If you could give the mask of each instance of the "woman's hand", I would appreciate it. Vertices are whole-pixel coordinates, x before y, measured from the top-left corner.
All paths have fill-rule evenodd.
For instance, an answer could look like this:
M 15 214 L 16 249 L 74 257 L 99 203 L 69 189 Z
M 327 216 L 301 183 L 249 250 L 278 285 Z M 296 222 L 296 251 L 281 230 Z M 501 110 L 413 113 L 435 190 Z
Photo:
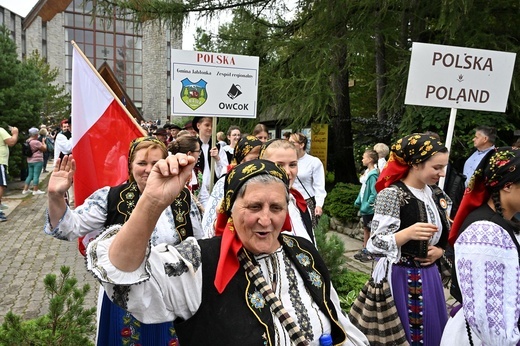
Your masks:
M 424 240 L 429 241 L 432 237 L 434 233 L 438 231 L 437 226 L 429 223 L 424 223 L 418 222 L 406 228 L 399 232 L 395 233 L 395 237 L 397 246 L 401 246 L 407 242 L 411 240 Z
M 61 159 L 56 159 L 55 165 L 50 177 L 48 185 L 48 193 L 49 197 L 54 195 L 62 199 L 65 194 L 71 186 L 74 173 L 76 169 L 76 164 L 74 159 L 72 155 L 66 155 Z
M 434 263 L 437 260 L 443 255 L 444 251 L 443 249 L 435 246 L 429 245 L 428 248 L 427 258 L 421 258 L 417 257 L 413 260 L 420 262 L 422 266 L 427 266 Z
M 143 197 L 155 204 L 160 211 L 169 206 L 178 195 L 184 187 L 187 180 L 191 177 L 193 168 L 195 161 L 194 157 L 179 153 L 179 154 L 169 156 L 165 159 L 158 161 L 153 167 L 147 180 L 146 186 L 143 192 Z
M 51 174 L 48 185 L 48 207 L 49 221 L 52 227 L 56 227 L 59 221 L 63 216 L 66 210 L 67 206 L 64 198 L 67 191 L 71 186 L 74 173 L 76 169 L 75 161 L 72 155 L 65 155 L 62 159 L 56 158 L 55 166 Z

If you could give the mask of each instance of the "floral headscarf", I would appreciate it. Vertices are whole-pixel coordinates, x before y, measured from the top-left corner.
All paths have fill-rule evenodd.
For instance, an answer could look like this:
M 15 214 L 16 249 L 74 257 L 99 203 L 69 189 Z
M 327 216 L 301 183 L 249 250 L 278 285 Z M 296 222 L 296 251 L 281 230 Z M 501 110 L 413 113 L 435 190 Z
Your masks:
M 262 142 L 252 135 L 247 136 L 243 137 L 239 140 L 235 146 L 233 156 L 232 165 L 236 165 L 240 164 L 245 157 L 250 152 L 256 147 L 262 145 Z
M 233 168 L 228 174 L 225 181 L 225 193 L 222 205 L 223 212 L 221 212 L 217 215 L 216 228 L 216 233 L 222 235 L 220 254 L 214 284 L 220 294 L 223 292 L 229 282 L 236 273 L 239 267 L 238 253 L 243 245 L 235 231 L 231 214 L 232 208 L 238 193 L 242 186 L 251 178 L 258 175 L 267 174 L 277 177 L 288 187 L 289 179 L 284 169 L 271 161 L 258 159 L 243 163 Z M 288 216 L 282 229 L 290 228 L 290 220 Z
M 400 139 L 392 146 L 389 159 L 386 165 L 380 174 L 376 186 L 377 193 L 393 183 L 405 177 L 411 166 L 424 162 L 437 153 L 441 151 L 448 151 L 443 143 L 433 136 L 425 134 L 415 133 Z
M 492 192 L 499 190 L 508 184 L 512 183 L 516 183 L 520 181 L 520 149 L 516 147 L 500 147 L 490 151 L 481 161 L 470 180 L 451 228 L 448 240 L 452 246 L 454 244 L 458 236 L 460 228 L 468 215 L 474 210 L 488 201 Z

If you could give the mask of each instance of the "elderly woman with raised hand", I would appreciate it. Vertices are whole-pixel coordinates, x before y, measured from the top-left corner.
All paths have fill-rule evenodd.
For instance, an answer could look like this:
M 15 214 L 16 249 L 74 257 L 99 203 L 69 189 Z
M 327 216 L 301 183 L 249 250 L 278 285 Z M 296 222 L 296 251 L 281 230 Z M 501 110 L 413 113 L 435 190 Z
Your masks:
M 519 262 L 520 252 L 520 225 L 512 219 L 516 213 L 520 211 L 520 149 L 515 147 L 500 147 L 492 150 L 483 158 L 471 179 L 456 216 L 449 237 L 450 244 L 454 244 L 455 257 L 454 261 L 455 275 L 451 289 L 452 295 L 464 305 L 448 322 L 445 328 L 441 345 L 518 345 L 520 341 L 519 319 L 520 315 L 520 302 L 519 298 L 520 284 L 520 266 Z
M 202 223 L 205 238 L 209 238 L 215 236 L 215 222 L 217 217 L 219 206 L 224 196 L 224 186 L 226 175 L 218 180 L 215 184 L 205 207 L 205 211 L 203 216 Z M 258 158 L 262 142 L 253 136 L 249 135 L 241 138 L 236 144 L 234 148 L 233 155 L 229 169 L 234 167 L 239 164 Z
M 335 345 L 368 345 L 366 338 L 350 322 L 340 310 L 338 297 L 331 285 L 327 268 L 312 244 L 305 240 L 280 233 L 287 223 L 288 180 L 285 171 L 271 161 L 255 160 L 238 165 L 230 171 L 226 179 L 223 209 L 229 217 L 221 236 L 197 241 L 191 238 L 176 247 L 164 244 L 151 247 L 148 242 L 160 209 L 169 205 L 191 173 L 195 159 L 179 154 L 158 162 L 152 171 L 146 189 L 126 224 L 112 227 L 88 245 L 87 266 L 102 283 L 113 299 L 144 322 L 175 321 L 180 344 L 184 346 L 217 344 L 230 346 L 301 345 L 318 345 L 321 334 L 330 334 Z
M 131 142 L 128 159 L 129 179 L 126 183 L 113 187 L 106 186 L 96 191 L 74 210 L 70 209 L 65 202 L 63 196 L 70 187 L 75 170 L 75 161 L 71 155 L 65 156 L 61 161 L 58 157 L 48 185 L 48 216 L 44 229 L 45 233 L 62 240 L 74 240 L 84 236 L 83 244 L 96 236 L 108 225 L 126 223 L 147 184 L 152 168 L 156 162 L 167 157 L 168 153 L 164 144 L 154 137 L 141 137 Z M 101 308 L 99 308 L 97 345 L 123 345 L 132 342 L 150 346 L 165 345 L 177 339 L 171 322 L 158 325 L 145 325 L 140 323 L 128 313 L 111 302 L 106 295 L 100 295 Z M 184 187 L 174 202 L 157 211 L 160 215 L 151 226 L 152 232 L 150 239 L 153 245 L 164 243 L 175 245 L 190 236 L 202 238 L 202 229 L 198 212 L 188 189 Z
M 376 184 L 377 195 L 374 208 L 374 215 L 371 226 L 371 234 L 367 244 L 367 250 L 372 253 L 385 255 L 377 263 L 373 275 L 377 283 L 384 276 L 388 267 L 388 277 L 396 307 L 408 341 L 412 345 L 438 345 L 447 319 L 447 313 L 443 288 L 439 269 L 436 263 L 443 255 L 450 227 L 447 218 L 450 200 L 436 184 L 444 174 L 444 169 L 448 162 L 448 150 L 437 138 L 423 134 L 412 134 L 398 140 L 392 147 L 389 160 L 380 175 Z

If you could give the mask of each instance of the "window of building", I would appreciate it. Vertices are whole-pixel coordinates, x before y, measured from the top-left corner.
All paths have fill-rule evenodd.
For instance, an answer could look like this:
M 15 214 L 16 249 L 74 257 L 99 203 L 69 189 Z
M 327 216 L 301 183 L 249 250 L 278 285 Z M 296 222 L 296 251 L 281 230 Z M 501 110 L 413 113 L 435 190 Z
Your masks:
M 127 19 L 116 19 L 115 11 L 111 17 L 97 17 L 94 21 L 91 16 L 92 8 L 92 0 L 72 0 L 65 12 L 65 46 L 71 48 L 65 50 L 67 62 L 72 60 L 72 46 L 69 41 L 74 40 L 97 69 L 106 61 L 111 68 L 129 96 L 138 108 L 142 108 L 142 32 L 134 32 L 134 24 L 129 16 Z M 72 72 L 71 64 L 66 63 L 66 77 L 67 89 L 70 89 Z

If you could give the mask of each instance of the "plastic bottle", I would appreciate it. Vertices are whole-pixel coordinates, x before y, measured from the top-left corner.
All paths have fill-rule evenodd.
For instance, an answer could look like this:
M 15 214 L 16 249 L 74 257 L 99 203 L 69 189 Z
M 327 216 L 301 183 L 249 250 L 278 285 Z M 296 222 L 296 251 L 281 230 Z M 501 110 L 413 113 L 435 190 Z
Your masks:
M 319 339 L 319 345 L 322 346 L 333 346 L 333 343 L 332 338 L 330 334 L 322 334 Z

